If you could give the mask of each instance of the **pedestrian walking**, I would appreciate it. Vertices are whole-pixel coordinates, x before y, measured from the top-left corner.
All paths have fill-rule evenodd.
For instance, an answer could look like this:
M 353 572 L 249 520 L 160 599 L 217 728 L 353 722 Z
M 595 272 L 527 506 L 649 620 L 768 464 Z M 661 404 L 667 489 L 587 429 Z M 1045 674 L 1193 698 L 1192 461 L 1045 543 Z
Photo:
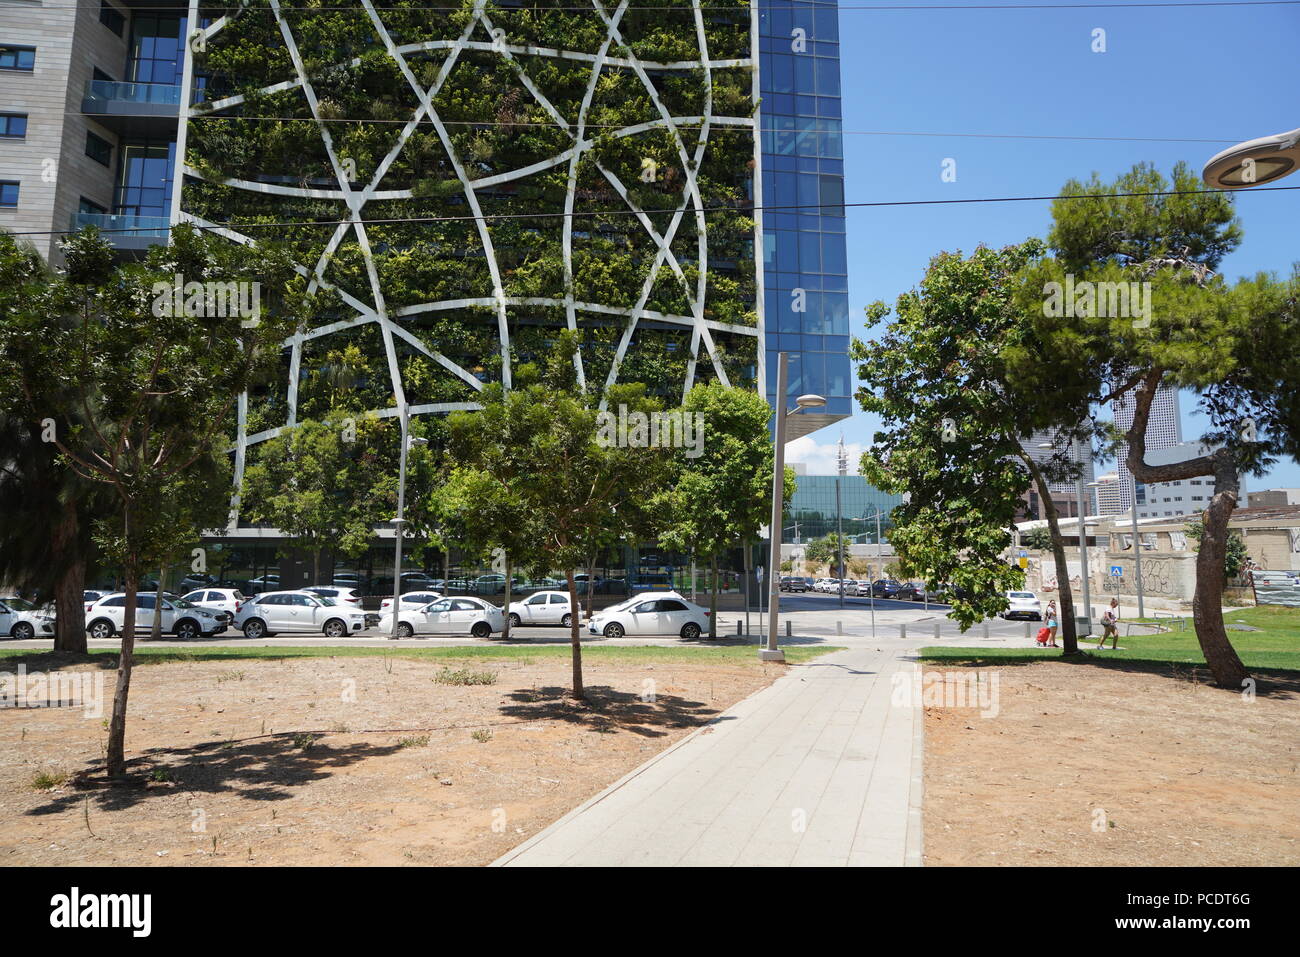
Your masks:
M 1057 610 L 1056 601 L 1052 600 L 1048 605 L 1045 614 L 1045 624 L 1049 631 L 1049 647 L 1058 647 L 1056 639 L 1059 625 L 1059 618 Z
M 1103 614 L 1101 620 L 1103 632 L 1097 648 L 1101 650 L 1108 636 L 1112 639 L 1112 650 L 1117 649 L 1118 633 L 1118 623 L 1120 612 L 1118 598 L 1112 597 L 1109 607 Z

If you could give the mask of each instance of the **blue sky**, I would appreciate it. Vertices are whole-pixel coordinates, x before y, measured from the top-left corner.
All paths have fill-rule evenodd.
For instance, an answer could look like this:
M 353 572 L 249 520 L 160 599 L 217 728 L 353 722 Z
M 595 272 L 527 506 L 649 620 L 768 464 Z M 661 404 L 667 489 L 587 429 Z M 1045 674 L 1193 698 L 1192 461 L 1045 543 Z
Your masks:
M 1076 10 L 862 10 L 863 0 L 847 0 L 840 16 L 847 201 L 860 202 L 1055 194 L 1068 177 L 1086 179 L 1094 170 L 1108 180 L 1144 159 L 1166 172 L 1181 158 L 1199 171 L 1205 160 L 1227 145 L 1300 127 L 1300 78 L 1296 73 L 1300 34 L 1300 6 L 1189 7 Z M 890 302 L 919 281 L 931 256 L 942 250 L 970 252 L 979 243 L 998 246 L 1047 233 L 1050 203 L 1022 203 L 850 209 L 848 224 L 852 333 L 866 336 L 863 308 L 876 298 Z M 1221 266 L 1229 280 L 1265 269 L 1285 275 L 1300 257 L 1300 192 L 1243 193 L 1236 194 L 1245 241 Z M 860 413 L 791 447 L 791 458 L 817 464 L 827 456 L 815 445 L 833 444 L 843 428 L 846 444 L 868 445 L 875 421 Z M 1010 134 L 1079 137 L 1135 137 L 1219 141 L 1223 143 L 999 139 L 945 136 L 866 135 L 856 131 Z M 1300 485 L 1300 465 L 1288 458 L 1263 478 L 1249 478 L 1247 489 Z M 1183 395 L 1184 439 L 1199 436 L 1192 395 Z M 941 182 L 941 165 L 948 157 L 956 161 L 957 182 Z M 1106 53 L 1092 53 L 1093 29 L 1106 30 Z M 1300 173 L 1277 184 L 1300 186 Z

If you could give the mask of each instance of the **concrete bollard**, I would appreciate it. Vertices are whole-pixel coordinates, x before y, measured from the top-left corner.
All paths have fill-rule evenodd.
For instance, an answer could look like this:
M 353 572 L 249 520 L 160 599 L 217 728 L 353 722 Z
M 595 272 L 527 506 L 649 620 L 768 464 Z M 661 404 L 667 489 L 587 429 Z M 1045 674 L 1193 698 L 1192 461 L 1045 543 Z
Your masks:
M 1031 626 L 1029 621 L 1025 621 L 1025 638 L 1027 642 L 1031 637 Z
M 737 618 L 736 625 L 736 632 L 737 636 L 743 635 L 743 620 Z
M 786 623 L 786 638 L 792 637 L 792 623 L 787 618 Z
M 900 638 L 905 640 L 907 637 L 907 633 L 906 631 L 907 627 L 905 623 L 900 625 Z
M 987 641 L 990 637 L 989 627 L 989 623 L 986 619 L 983 623 L 983 639 Z
M 940 637 L 940 625 L 937 620 L 934 624 L 934 639 L 939 641 Z
M 843 627 L 841 621 L 836 621 L 836 631 L 837 635 L 843 635 Z

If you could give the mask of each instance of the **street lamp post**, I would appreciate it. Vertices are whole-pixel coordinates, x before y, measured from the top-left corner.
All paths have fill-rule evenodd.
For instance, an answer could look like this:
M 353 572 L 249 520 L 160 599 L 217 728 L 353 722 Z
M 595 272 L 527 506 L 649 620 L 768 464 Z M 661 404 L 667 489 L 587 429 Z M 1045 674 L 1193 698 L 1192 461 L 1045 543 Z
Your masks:
M 838 560 L 839 603 L 842 610 L 844 606 L 844 550 L 842 527 L 841 492 L 841 477 L 847 475 L 847 454 L 841 433 L 838 445 L 837 456 L 838 473 L 836 477 L 836 503 L 837 537 L 836 545 Z
M 760 661 L 784 661 L 784 656 L 777 646 L 780 568 L 780 555 L 784 506 L 784 452 L 786 419 L 793 413 L 787 410 L 788 353 L 778 353 L 778 369 L 775 402 L 775 434 L 772 512 L 769 528 L 771 541 L 769 570 L 768 632 L 766 648 L 760 649 Z M 797 409 L 823 407 L 827 401 L 819 395 L 800 395 L 796 400 Z
M 400 439 L 398 500 L 396 516 L 394 520 L 395 534 L 395 558 L 393 588 L 393 610 L 391 626 L 390 640 L 397 640 L 400 611 L 402 552 L 406 469 L 408 446 L 413 445 L 426 444 L 427 440 L 420 437 L 410 438 L 409 433 L 409 419 L 404 405 L 399 413 Z

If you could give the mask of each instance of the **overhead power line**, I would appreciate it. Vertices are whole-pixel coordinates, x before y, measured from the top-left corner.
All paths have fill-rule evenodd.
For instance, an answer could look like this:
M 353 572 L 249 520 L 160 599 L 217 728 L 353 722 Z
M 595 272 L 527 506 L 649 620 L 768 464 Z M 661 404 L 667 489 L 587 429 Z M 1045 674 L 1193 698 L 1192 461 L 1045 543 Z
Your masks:
M 746 206 L 686 206 L 679 209 L 683 212 L 739 212 L 744 213 L 818 210 L 827 209 L 899 207 L 1069 200 L 1103 200 L 1232 192 L 1244 191 L 1217 189 L 1194 191 L 1153 191 L 1105 194 L 1067 194 L 934 200 L 857 202 L 814 204 Z M 351 220 L 295 220 L 261 223 L 219 223 L 208 226 L 189 224 L 200 230 L 242 230 L 262 228 L 282 228 L 309 226 L 333 227 L 356 224 L 367 226 L 451 222 L 552 219 L 629 215 L 676 214 L 679 207 L 647 210 L 622 209 L 607 211 L 548 212 L 426 217 L 403 217 Z M 102 229 L 103 233 L 169 231 L 173 226 L 138 226 Z M 76 234 L 77 230 L 12 231 L 15 236 Z M 1243 192 L 1253 193 L 1300 190 L 1300 186 L 1254 187 Z

